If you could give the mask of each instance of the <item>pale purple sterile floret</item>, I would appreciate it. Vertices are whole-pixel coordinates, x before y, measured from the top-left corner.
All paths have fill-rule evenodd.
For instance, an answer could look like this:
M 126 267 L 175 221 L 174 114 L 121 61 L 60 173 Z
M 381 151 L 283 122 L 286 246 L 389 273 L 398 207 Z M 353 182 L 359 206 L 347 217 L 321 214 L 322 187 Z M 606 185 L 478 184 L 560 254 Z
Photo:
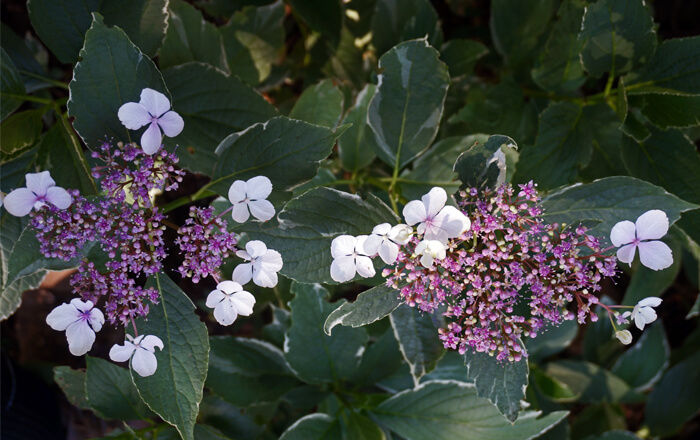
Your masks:
M 345 282 L 354 278 L 356 273 L 365 278 L 369 278 L 375 276 L 375 270 L 371 258 L 371 254 L 364 247 L 366 241 L 369 236 L 363 235 L 356 237 L 348 235 L 341 235 L 333 239 L 331 246 L 331 252 L 333 259 L 330 272 L 332 279 L 338 282 Z
M 152 335 L 142 335 L 135 338 L 127 334 L 126 339 L 123 346 L 116 344 L 110 349 L 109 355 L 112 360 L 116 362 L 125 362 L 131 360 L 131 366 L 136 373 L 143 377 L 147 377 L 153 375 L 157 369 L 157 359 L 155 355 L 155 348 L 163 349 L 164 345 L 162 341 L 159 337 Z
M 429 240 L 435 240 L 446 243 L 449 238 L 456 238 L 466 231 L 470 228 L 470 219 L 457 209 L 451 206 L 445 206 L 447 199 L 447 195 L 444 189 L 439 187 L 435 187 L 427 194 L 422 197 L 420 201 L 411 201 L 403 208 L 403 214 L 407 224 L 412 226 L 418 223 L 417 230 L 418 234 L 422 234 L 424 239 Z
M 32 210 L 40 210 L 44 205 L 50 204 L 60 209 L 66 209 L 72 204 L 72 196 L 63 188 L 57 187 L 55 182 L 51 177 L 49 171 L 44 171 L 39 173 L 32 173 L 26 174 L 26 188 L 19 188 L 14 190 L 5 196 L 4 205 L 8 212 L 14 216 L 21 217 L 28 215 Z
M 273 218 L 275 214 L 274 206 L 266 198 L 272 193 L 272 184 L 269 178 L 265 176 L 256 176 L 246 181 L 240 180 L 234 181 L 230 187 L 228 193 L 228 197 L 233 206 L 232 211 L 232 217 L 236 222 L 241 223 L 246 222 L 251 214 L 258 220 L 263 221 L 267 221 Z
M 100 310 L 94 307 L 94 304 L 90 301 L 84 302 L 75 297 L 69 304 L 65 303 L 57 307 L 47 316 L 46 321 L 49 326 L 55 330 L 62 331 L 66 331 L 66 336 L 71 354 L 78 356 L 84 355 L 91 349 L 96 337 L 95 332 L 99 332 L 105 321 L 104 316 Z
M 639 249 L 640 260 L 643 265 L 653 270 L 660 270 L 670 267 L 673 262 L 672 250 L 666 244 L 658 240 L 668 233 L 669 221 L 666 213 L 660 210 L 650 210 L 639 216 L 635 223 L 628 221 L 618 222 L 611 230 L 610 239 L 614 246 L 619 247 L 617 254 L 618 260 L 631 265 L 637 249 Z
M 283 268 L 283 261 L 280 253 L 272 249 L 268 249 L 266 245 L 261 241 L 257 240 L 252 240 L 246 243 L 245 250 L 240 250 L 236 252 L 237 256 L 249 262 L 240 264 L 233 270 L 232 279 L 242 285 L 246 284 L 252 279 L 255 284 L 262 287 L 273 287 L 277 285 L 278 281 L 277 273 Z
M 119 109 L 117 114 L 119 119 L 125 127 L 131 130 L 137 130 L 144 126 L 149 125 L 141 137 L 141 146 L 146 154 L 153 155 L 161 146 L 162 135 L 161 130 L 169 137 L 176 137 L 184 129 L 184 121 L 177 113 L 171 110 L 170 102 L 164 94 L 149 88 L 144 88 L 141 93 L 139 103 L 131 102 L 123 104 Z
M 233 281 L 223 281 L 216 286 L 218 287 L 208 295 L 206 302 L 207 307 L 214 309 L 214 316 L 218 323 L 225 326 L 230 325 L 234 323 L 238 315 L 247 316 L 253 313 L 253 307 L 255 303 L 255 299 L 252 294 L 244 290 L 240 283 Z

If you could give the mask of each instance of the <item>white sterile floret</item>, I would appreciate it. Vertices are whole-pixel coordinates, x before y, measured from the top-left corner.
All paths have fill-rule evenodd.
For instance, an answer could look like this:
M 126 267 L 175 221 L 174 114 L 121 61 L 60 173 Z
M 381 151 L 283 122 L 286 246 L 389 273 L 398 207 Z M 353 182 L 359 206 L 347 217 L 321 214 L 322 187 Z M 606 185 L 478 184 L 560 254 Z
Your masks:
M 416 255 L 421 255 L 420 261 L 422 265 L 427 268 L 431 268 L 433 265 L 435 260 L 443 260 L 446 256 L 446 248 L 444 244 L 437 240 L 422 240 L 417 246 L 415 250 Z
M 620 331 L 616 331 L 615 335 L 618 340 L 625 345 L 629 345 L 632 341 L 632 336 L 630 331 L 626 330 L 622 330 Z
M 334 259 L 331 265 L 331 278 L 338 282 L 345 282 L 354 278 L 356 273 L 365 278 L 369 278 L 374 276 L 375 272 L 369 252 L 367 252 L 364 246 L 368 236 L 364 235 L 356 237 L 348 235 L 341 235 L 333 239 L 331 246 L 331 254 Z
M 164 94 L 149 88 L 144 88 L 141 93 L 139 103 L 131 102 L 123 104 L 118 111 L 118 118 L 127 129 L 136 130 L 148 124 L 148 126 L 141 138 L 141 146 L 146 154 L 152 155 L 160 148 L 162 139 L 161 129 L 169 137 L 176 137 L 184 129 L 184 121 L 177 113 L 171 110 L 170 102 Z
M 277 272 L 281 270 L 283 266 L 283 261 L 280 253 L 272 249 L 268 249 L 262 241 L 257 240 L 253 240 L 246 243 L 245 250 L 240 250 L 236 252 L 237 256 L 251 262 L 240 264 L 234 269 L 232 276 L 233 280 L 242 285 L 246 284 L 252 279 L 255 284 L 262 287 L 275 287 L 278 282 Z
M 664 243 L 658 240 L 668 232 L 669 226 L 669 221 L 665 212 L 658 210 L 650 210 L 640 216 L 635 223 L 628 221 L 617 222 L 611 230 L 610 239 L 614 246 L 619 247 L 617 254 L 618 261 L 632 265 L 637 247 L 639 250 L 640 260 L 643 265 L 654 270 L 662 270 L 672 265 L 673 258 L 671 249 Z
M 238 282 L 232 281 L 223 281 L 216 286 L 218 287 L 208 295 L 206 302 L 206 306 L 214 309 L 214 316 L 218 323 L 225 326 L 230 325 L 234 323 L 238 315 L 247 316 L 253 314 L 253 307 L 255 303 L 255 297 L 250 293 L 244 290 L 242 286 Z
M 110 349 L 109 355 L 112 360 L 116 362 L 123 362 L 131 360 L 131 366 L 136 373 L 143 377 L 151 376 L 157 369 L 157 359 L 154 353 L 156 347 L 162 350 L 165 346 L 159 337 L 152 335 L 142 335 L 135 338 L 127 334 L 125 342 L 123 346 L 116 344 Z
M 470 220 L 461 212 L 457 209 L 451 206 L 445 206 L 447 199 L 447 195 L 444 189 L 435 186 L 430 192 L 422 197 L 420 201 L 415 200 L 410 202 L 404 207 L 403 212 L 404 217 L 409 226 L 418 223 L 417 232 L 423 235 L 424 240 L 437 240 L 445 244 L 449 238 L 457 238 L 471 227 Z
M 265 199 L 272 193 L 272 183 L 266 176 L 256 176 L 246 181 L 240 180 L 235 181 L 231 186 L 228 193 L 228 198 L 233 205 L 232 212 L 232 218 L 239 223 L 243 223 L 248 220 L 251 213 L 257 219 L 261 221 L 268 221 L 276 214 L 272 203 Z
M 55 186 L 55 182 L 51 177 L 49 171 L 44 171 L 39 173 L 30 173 L 26 174 L 26 188 L 19 188 L 14 190 L 7 195 L 4 200 L 5 207 L 9 213 L 15 216 L 20 217 L 28 215 L 32 209 L 39 209 L 47 203 L 51 203 L 60 209 L 66 209 L 72 204 L 72 198 L 68 192 L 63 188 Z
M 400 224 L 392 227 L 389 223 L 384 223 L 374 227 L 371 235 L 369 235 L 364 244 L 364 250 L 370 255 L 374 255 L 378 254 L 386 264 L 393 264 L 398 257 L 399 245 L 406 244 L 413 229 L 405 224 Z M 407 229 L 410 231 L 407 234 Z
M 95 332 L 100 331 L 105 321 L 103 313 L 99 309 L 94 308 L 94 304 L 90 301 L 84 302 L 75 297 L 69 304 L 65 303 L 57 307 L 47 316 L 46 321 L 51 328 L 58 331 L 66 331 L 66 336 L 71 354 L 78 356 L 84 355 L 90 350 L 95 340 Z
M 657 307 L 662 303 L 662 299 L 657 297 L 648 297 L 641 300 L 636 304 L 631 312 L 626 312 L 622 314 L 622 318 L 630 317 L 634 322 L 637 327 L 641 330 L 643 330 L 645 325 L 652 323 L 657 319 L 657 315 L 653 307 Z

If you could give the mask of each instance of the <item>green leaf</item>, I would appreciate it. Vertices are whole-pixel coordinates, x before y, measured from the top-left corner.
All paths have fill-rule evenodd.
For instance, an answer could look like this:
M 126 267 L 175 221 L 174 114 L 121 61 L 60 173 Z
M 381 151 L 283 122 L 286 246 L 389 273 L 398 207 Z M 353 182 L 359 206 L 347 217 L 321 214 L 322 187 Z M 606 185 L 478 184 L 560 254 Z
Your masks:
M 566 416 L 566 412 L 561 411 L 552 413 L 537 419 L 540 413 L 531 411 L 522 413 L 520 419 L 513 424 L 506 420 L 488 400 L 477 397 L 474 386 L 466 383 L 454 381 L 429 381 L 413 389 L 402 392 L 381 403 L 372 413 L 377 420 L 401 436 L 415 440 L 453 440 L 457 439 L 472 440 L 522 440 L 534 438 L 551 428 Z
M 148 419 L 153 415 L 139 396 L 128 369 L 121 368 L 107 360 L 86 356 L 87 368 L 85 386 L 87 401 L 92 408 L 100 414 L 103 418 L 119 420 Z
M 341 439 L 342 435 L 340 430 L 340 426 L 337 420 L 326 414 L 320 413 L 316 413 L 305 416 L 298 420 L 283 433 L 279 440 L 322 440 Z
M 624 347 L 615 336 L 615 330 L 612 325 L 611 321 L 606 309 L 602 307 L 598 307 L 593 310 L 598 319 L 594 322 L 590 322 L 586 327 L 582 345 L 582 354 L 584 360 L 609 368 L 614 360 L 623 352 Z M 616 304 L 610 297 L 603 296 L 601 302 L 607 305 Z
M 327 128 L 280 116 L 263 123 L 256 124 L 241 132 L 232 134 L 224 139 L 215 150 L 219 158 L 210 186 L 213 191 L 226 196 L 230 186 L 235 180 L 245 180 L 258 175 L 265 175 L 271 180 L 274 190 L 271 200 L 278 201 L 288 195 L 281 192 L 291 190 L 300 184 L 313 178 L 318 171 L 319 163 L 329 155 L 337 138 L 343 130 L 333 132 Z
M 360 293 L 355 301 L 351 303 L 344 302 L 328 316 L 324 324 L 324 332 L 329 335 L 334 327 L 340 324 L 352 327 L 359 327 L 372 323 L 381 319 L 388 315 L 398 307 L 403 301 L 396 290 L 385 285 L 379 285 L 364 292 Z
M 507 0 L 493 0 L 491 4 L 490 28 L 495 47 L 504 57 L 506 64 L 514 68 L 530 62 L 538 55 L 539 50 L 543 47 L 546 36 L 546 32 L 550 27 L 550 22 L 556 11 L 558 2 L 551 0 L 526 0 L 515 2 Z
M 333 80 L 326 79 L 321 81 L 317 84 L 306 89 L 296 102 L 289 115 L 289 118 L 294 119 L 302 120 L 312 124 L 328 127 L 332 129 L 336 128 L 342 116 L 344 96 L 341 90 L 333 84 Z
M 700 408 L 700 395 L 697 391 L 700 387 L 700 353 L 697 353 L 675 365 L 665 373 L 662 379 L 653 389 L 648 397 L 646 409 L 646 420 L 652 435 L 669 435 L 680 429 L 685 422 L 695 416 Z
M 407 305 L 403 305 L 392 312 L 389 316 L 401 353 L 408 364 L 415 384 L 419 383 L 420 378 L 434 369 L 441 357 L 445 354 L 445 350 L 438 337 L 438 329 L 439 325 L 435 323 L 432 316 Z
M 211 394 L 207 394 L 203 399 L 200 405 L 199 422 L 208 426 L 212 426 L 231 438 L 238 440 L 257 440 L 267 426 L 263 425 L 261 426 L 255 423 L 256 419 L 259 422 L 267 419 L 266 414 L 270 412 L 270 407 L 276 410 L 276 404 L 270 405 L 262 405 L 258 408 L 249 408 L 245 411 Z M 197 425 L 195 425 L 195 437 L 197 434 Z
M 162 78 L 152 61 L 141 52 L 119 27 L 108 28 L 99 14 L 95 14 L 93 22 L 85 37 L 85 44 L 80 52 L 81 61 L 76 64 L 70 86 L 70 98 L 67 105 L 69 116 L 74 117 L 73 126 L 86 144 L 95 150 L 105 138 L 113 138 L 114 142 L 121 141 L 129 143 L 132 139 L 127 129 L 122 125 L 117 116 L 118 109 L 126 102 L 139 102 L 142 89 L 149 87 L 169 95 Z M 140 135 L 133 138 L 140 139 Z
M 234 405 L 245 406 L 258 403 L 274 401 L 296 386 L 298 382 L 285 362 L 284 356 L 281 350 L 266 342 L 254 339 L 227 337 L 210 337 L 211 351 L 206 386 L 215 393 Z
M 57 366 L 53 368 L 53 376 L 54 380 L 64 393 L 71 404 L 81 409 L 87 410 L 92 409 L 86 395 L 86 382 L 87 376 L 85 371 L 81 370 L 74 370 L 67 366 Z
M 167 32 L 159 53 L 158 62 L 161 69 L 194 61 L 205 63 L 220 69 L 225 72 L 229 71 L 224 51 L 222 36 L 214 25 L 204 20 L 201 12 L 189 4 L 179 0 L 169 2 L 169 14 Z
M 296 15 L 312 29 L 319 32 L 323 35 L 328 38 L 332 46 L 337 46 L 340 39 L 340 32 L 342 25 L 343 13 L 340 0 L 287 0 Z
M 183 118 L 185 125 L 181 134 L 175 138 L 165 138 L 163 143 L 170 148 L 179 145 L 178 155 L 180 159 L 179 165 L 192 171 L 211 175 L 216 165 L 221 160 L 214 152 L 219 144 L 230 134 L 247 128 L 254 124 L 266 121 L 278 115 L 277 110 L 257 92 L 234 76 L 227 76 L 222 72 L 210 66 L 199 63 L 190 63 L 168 69 L 163 72 L 165 81 L 173 97 L 173 107 Z
M 100 2 L 99 13 L 105 17 L 105 22 L 111 26 L 119 26 L 128 36 L 131 41 L 144 53 L 150 57 L 154 57 L 158 54 L 164 39 L 168 25 L 168 13 L 167 9 L 169 0 L 111 0 Z
M 533 146 L 524 148 L 521 153 L 514 180 L 522 183 L 533 179 L 541 188 L 554 188 L 575 181 L 580 169 L 589 163 L 594 149 L 594 143 L 600 144 L 604 149 L 609 144 L 620 144 L 619 122 L 613 110 L 605 104 L 582 107 L 565 101 L 552 104 L 540 115 L 540 123 L 536 142 Z
M 574 439 L 584 439 L 590 435 L 601 435 L 613 429 L 625 429 L 627 424 L 625 415 L 620 405 L 607 403 L 596 403 L 586 406 L 582 412 L 577 415 L 572 424 L 571 429 Z
M 442 60 L 447 64 L 449 71 L 450 78 L 455 78 L 459 76 L 472 74 L 477 61 L 490 52 L 487 47 L 473 40 L 459 39 L 451 39 L 442 46 L 440 51 Z
M 225 53 L 231 71 L 245 82 L 251 85 L 256 85 L 266 80 L 269 76 L 274 65 L 284 50 L 284 40 L 285 34 L 283 24 L 285 13 L 285 5 L 281 0 L 269 5 L 260 7 L 246 7 L 232 16 L 227 24 L 219 29 L 224 41 Z
M 2 156 L 2 162 L 9 160 L 22 154 L 33 147 L 41 136 L 41 132 L 43 128 L 42 116 L 44 112 L 43 110 L 26 110 L 12 115 L 2 122 L 0 126 L 0 152 Z
M 0 95 L 2 98 L 0 106 L 0 121 L 3 121 L 20 106 L 23 101 L 21 97 L 25 95 L 25 87 L 21 77 L 15 65 L 5 50 L 0 48 Z
M 640 437 L 629 431 L 616 430 L 612 431 L 606 432 L 600 435 L 591 436 L 585 437 L 585 440 L 641 440 Z
M 264 339 L 271 342 L 278 347 L 282 347 L 284 342 L 284 334 L 290 326 L 291 320 L 289 311 L 280 307 L 270 304 L 272 316 L 272 321 L 263 327 L 263 333 Z
M 327 383 L 336 383 L 340 380 L 349 378 L 358 367 L 368 341 L 366 329 L 339 328 L 330 337 L 323 332 L 323 323 L 336 306 L 327 302 L 328 291 L 319 285 L 305 285 L 294 283 L 291 290 L 297 296 L 290 303 L 292 324 L 285 336 L 284 353 L 289 366 L 295 371 L 298 377 L 308 383 L 316 384 Z
M 700 315 L 700 294 L 699 294 L 690 310 L 686 316 L 686 319 L 691 319 Z
M 407 40 L 423 38 L 427 37 L 428 42 L 432 45 L 437 46 L 441 43 L 442 36 L 437 13 L 428 0 L 377 0 L 371 23 L 372 43 L 376 49 L 378 55 L 382 55 L 396 45 Z
M 658 187 L 644 181 L 629 177 L 612 177 L 598 180 L 588 184 L 579 184 L 564 188 L 550 194 L 541 201 L 545 211 L 543 217 L 548 222 L 553 222 L 570 224 L 579 220 L 588 219 L 598 219 L 602 222 L 591 229 L 591 233 L 607 237 L 609 232 L 616 223 L 623 220 L 633 221 L 651 207 L 665 211 L 669 218 L 671 225 L 679 219 L 681 212 L 694 209 L 697 205 L 686 202 Z
M 599 366 L 584 361 L 563 360 L 547 363 L 543 370 L 549 375 L 562 382 L 572 390 L 575 394 L 579 395 L 578 402 L 586 403 L 597 402 L 609 402 L 632 403 L 643 400 L 643 396 L 634 391 L 622 379 Z
M 192 440 L 194 426 L 202 396 L 209 358 L 209 347 L 206 328 L 194 312 L 194 304 L 180 288 L 166 276 L 158 273 L 146 283 L 146 287 L 156 287 L 160 293 L 159 305 L 152 305 L 147 319 L 137 318 L 137 327 L 141 333 L 158 336 L 164 343 L 163 350 L 157 351 L 158 369 L 151 377 L 141 377 L 132 370 L 131 375 L 141 397 L 151 409 L 167 422 L 175 426 L 184 440 Z
M 533 368 L 532 372 L 532 376 L 534 384 L 540 392 L 548 398 L 556 402 L 567 402 L 574 401 L 578 396 L 567 385 L 551 376 L 547 375 L 541 370 L 537 368 Z
M 528 382 L 529 370 L 528 361 L 524 358 L 517 362 L 499 362 L 495 356 L 491 356 L 487 353 L 481 353 L 468 348 L 464 355 L 464 363 L 468 370 L 467 378 L 473 380 L 479 398 L 487 398 L 509 421 L 514 422 L 518 419 L 520 408 L 520 401 L 525 399 L 525 392 Z
M 392 329 L 387 329 L 382 335 L 367 348 L 362 357 L 361 363 L 350 379 L 353 384 L 364 386 L 371 386 L 395 372 L 403 365 L 403 358 L 400 352 L 399 347 Z M 408 380 L 412 384 L 412 379 Z
M 502 148 L 506 148 L 518 149 L 515 143 L 510 137 L 499 135 L 493 135 L 483 144 L 477 142 L 471 148 L 460 155 L 455 162 L 454 169 L 462 183 L 458 189 L 462 190 L 473 187 L 478 188 L 493 188 L 504 183 L 506 175 L 506 158 Z
M 281 253 L 284 265 L 280 273 L 287 277 L 303 283 L 321 282 L 331 284 L 337 284 L 330 276 L 330 268 L 333 259 L 330 250 L 332 240 L 339 235 L 346 234 L 353 235 L 368 234 L 378 224 L 385 222 L 396 224 L 399 218 L 378 198 L 370 194 L 365 201 L 358 196 L 323 187 L 313 189 L 291 200 L 278 215 L 279 225 L 252 223 L 245 224 L 242 229 L 253 239 L 262 240 L 269 247 Z
M 198 424 L 194 426 L 194 440 L 231 440 L 230 438 L 224 435 L 217 430 L 209 426 Z M 180 440 L 181 438 L 179 432 L 174 428 L 170 427 L 158 432 L 157 436 L 158 440 Z M 131 435 L 130 439 L 134 437 Z
M 472 148 L 477 148 L 477 144 L 486 143 L 488 138 L 484 134 L 459 137 L 449 137 L 435 143 L 428 151 L 413 162 L 412 169 L 401 174 L 399 181 L 402 196 L 410 200 L 417 200 L 436 186 L 444 188 L 448 194 L 453 194 L 459 189 L 460 183 L 457 179 L 457 174 L 453 170 L 456 161 L 461 154 Z
M 370 141 L 374 139 L 369 129 L 368 131 L 367 114 L 369 104 L 376 91 L 376 87 L 372 84 L 368 84 L 358 93 L 355 104 L 347 113 L 341 122 L 344 124 L 352 124 L 338 139 L 338 150 L 341 164 L 345 170 L 356 172 L 369 164 L 376 158 Z
M 625 81 L 626 90 L 629 95 L 644 93 L 700 94 L 700 36 L 688 38 L 670 39 L 660 44 L 655 54 L 643 68 L 626 76 Z
M 620 128 L 625 134 L 640 142 L 646 141 L 651 134 L 648 129 L 640 119 L 640 116 L 637 116 L 639 112 L 631 111 L 626 116 L 623 124 Z
M 379 68 L 384 70 L 379 76 L 377 90 L 369 105 L 367 120 L 374 135 L 377 156 L 395 169 L 401 169 L 430 145 L 436 136 L 442 114 L 449 81 L 446 65 L 438 59 L 438 52 L 424 40 L 413 40 L 398 45 L 382 56 L 379 62 Z
M 617 76 L 630 71 L 648 62 L 654 53 L 657 43 L 657 38 L 652 17 L 643 0 L 602 0 L 587 6 L 579 36 L 583 43 L 583 47 L 581 51 L 581 61 L 586 70 L 595 77 L 601 77 L 605 72 L 610 72 L 611 76 Z
M 663 129 L 672 128 L 682 128 L 700 125 L 700 96 L 696 95 L 679 95 L 654 93 L 656 94 L 646 94 L 633 96 L 636 105 L 644 115 L 648 118 L 650 122 Z
M 343 439 L 350 440 L 386 440 L 386 436 L 379 426 L 368 418 L 362 415 L 352 411 L 350 411 L 348 416 L 347 423 L 343 424 Z
M 618 359 L 610 371 L 627 382 L 635 391 L 644 391 L 650 388 L 660 379 L 663 372 L 669 365 L 670 349 L 663 327 L 661 323 L 656 323 L 645 329 L 639 340 Z
M 564 320 L 559 326 L 546 326 L 543 331 L 539 332 L 536 337 L 530 337 L 526 339 L 525 344 L 528 354 L 528 362 L 540 363 L 544 358 L 558 353 L 566 349 L 577 336 L 579 327 L 575 321 L 568 321 Z
M 580 61 L 580 54 L 583 42 L 578 38 L 585 5 L 581 0 L 563 1 L 557 13 L 558 21 L 553 25 L 548 37 L 544 48 L 531 72 L 532 78 L 535 83 L 544 89 L 552 92 L 566 94 L 578 89 L 586 80 Z
M 37 60 L 32 52 L 27 45 L 24 39 L 14 33 L 9 26 L 4 23 L 0 23 L 0 38 L 2 41 L 2 48 L 14 63 L 16 68 L 22 77 L 27 93 L 30 93 L 39 89 L 51 86 L 42 80 L 20 73 L 23 71 L 37 75 L 45 76 L 46 73 Z

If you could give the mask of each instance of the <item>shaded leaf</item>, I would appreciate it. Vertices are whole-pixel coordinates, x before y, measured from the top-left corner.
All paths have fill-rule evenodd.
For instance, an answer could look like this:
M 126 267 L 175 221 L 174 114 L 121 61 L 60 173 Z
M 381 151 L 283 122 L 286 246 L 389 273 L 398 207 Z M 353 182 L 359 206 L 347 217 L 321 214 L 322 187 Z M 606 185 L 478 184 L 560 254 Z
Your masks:
M 0 105 L 0 121 L 3 121 L 20 106 L 23 101 L 22 96 L 25 96 L 25 86 L 15 65 L 5 50 L 0 48 L 0 95 L 2 98 Z
M 661 43 L 653 57 L 641 69 L 626 76 L 625 83 L 628 95 L 643 93 L 699 94 L 700 94 L 700 36 L 686 38 L 670 39 Z
M 381 55 L 400 43 L 412 39 L 426 38 L 430 45 L 437 46 L 441 43 L 442 37 L 437 13 L 428 0 L 377 0 L 370 27 L 372 34 L 372 43 L 377 50 L 377 54 Z
M 280 438 L 280 440 L 323 440 L 338 439 L 342 438 L 339 424 L 337 420 L 326 414 L 320 413 L 315 413 L 303 417 L 298 420 L 285 431 Z
M 325 79 L 314 85 L 304 90 L 296 102 L 289 115 L 289 118 L 302 120 L 314 124 L 335 129 L 339 122 L 342 116 L 344 96 L 341 90 L 329 79 Z
M 319 32 L 329 39 L 332 46 L 336 46 L 340 38 L 340 31 L 342 26 L 343 14 L 340 0 L 288 0 L 289 4 L 297 15 L 312 29 Z
M 345 170 L 355 172 L 370 164 L 376 156 L 370 143 L 367 138 L 373 138 L 371 131 L 368 129 L 367 114 L 369 104 L 376 91 L 376 87 L 372 84 L 368 84 L 358 93 L 355 104 L 347 113 L 341 122 L 344 124 L 352 124 L 338 139 L 338 150 L 341 164 Z
M 459 179 L 462 183 L 458 189 L 462 190 L 469 188 L 494 188 L 504 183 L 506 175 L 506 160 L 505 153 L 501 150 L 510 148 L 517 149 L 515 142 L 510 137 L 499 135 L 491 135 L 485 143 L 475 143 L 471 148 L 460 155 L 457 159 L 454 165 L 454 170 L 458 175 Z
M 85 386 L 87 377 L 86 372 L 82 370 L 74 370 L 67 366 L 57 366 L 53 368 L 53 376 L 54 380 L 65 394 L 71 404 L 81 409 L 87 410 L 92 409 L 87 399 Z
M 147 419 L 153 415 L 146 405 L 141 399 L 133 383 L 128 369 L 121 368 L 107 360 L 86 356 L 87 368 L 85 383 L 86 396 L 90 406 L 104 418 L 120 420 Z
M 669 365 L 670 349 L 662 324 L 658 322 L 645 329 L 639 340 L 618 359 L 610 371 L 624 380 L 637 391 L 644 391 L 650 388 L 660 379 L 663 372 Z
M 434 322 L 432 316 L 408 305 L 404 305 L 394 310 L 389 316 L 395 336 L 399 344 L 399 348 L 405 360 L 408 364 L 415 384 L 419 383 L 421 377 L 433 370 L 441 357 L 446 353 L 439 339 L 437 330 L 439 326 Z
M 383 318 L 388 315 L 398 307 L 403 301 L 400 297 L 397 290 L 385 285 L 380 285 L 359 294 L 356 300 L 352 303 L 344 302 L 328 316 L 324 324 L 324 332 L 329 335 L 334 327 L 340 324 L 352 327 L 360 327 L 371 323 Z
M 575 394 L 579 395 L 577 401 L 584 403 L 597 402 L 613 402 L 630 403 L 642 401 L 644 397 L 631 389 L 622 379 L 599 366 L 584 361 L 563 360 L 547 363 L 544 370 L 547 374 L 562 382 L 572 390 Z
M 487 47 L 476 41 L 463 39 L 451 39 L 442 46 L 440 52 L 441 59 L 447 64 L 449 71 L 450 77 L 454 78 L 459 76 L 472 74 L 475 65 L 477 61 L 486 55 L 489 51 Z

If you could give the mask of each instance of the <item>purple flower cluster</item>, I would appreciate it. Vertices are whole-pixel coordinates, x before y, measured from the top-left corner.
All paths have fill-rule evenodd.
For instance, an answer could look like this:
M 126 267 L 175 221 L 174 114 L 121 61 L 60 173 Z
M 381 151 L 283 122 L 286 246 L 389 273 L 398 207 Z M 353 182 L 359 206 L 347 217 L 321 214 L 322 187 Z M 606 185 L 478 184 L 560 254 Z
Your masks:
M 520 192 L 514 198 L 514 190 L 509 184 L 479 192 L 474 188 L 460 192 L 459 209 L 471 219 L 471 228 L 456 239 L 450 239 L 446 245 L 446 256 L 428 268 L 422 266 L 415 251 L 419 240 L 414 237 L 401 251 L 393 268 L 384 270 L 388 285 L 398 289 L 407 303 L 430 313 L 445 304 L 448 325 L 440 330 L 440 338 L 446 348 L 456 349 L 463 353 L 469 349 L 494 355 L 500 360 L 517 361 L 526 355 L 520 341 L 521 336 L 534 337 L 549 323 L 555 325 L 575 318 L 581 323 L 598 318 L 589 312 L 591 306 L 598 303 L 597 294 L 602 278 L 616 275 L 616 257 L 604 255 L 597 238 L 588 234 L 585 226 L 567 227 L 544 223 L 535 184 L 520 185 Z
M 218 216 L 214 216 L 214 207 L 203 208 L 190 207 L 190 217 L 178 231 L 179 236 L 175 241 L 184 256 L 184 260 L 178 269 L 183 277 L 191 277 L 193 282 L 197 283 L 203 278 L 212 275 L 216 278 L 219 267 L 223 264 L 223 260 L 238 250 L 236 246 L 237 242 L 236 235 L 227 231 L 227 222 L 221 218 L 223 214 Z
M 102 296 L 107 297 L 106 310 L 108 319 L 114 324 L 121 321 L 124 325 L 134 316 L 142 316 L 148 313 L 147 299 L 154 303 L 159 299 L 157 289 L 139 287 L 139 280 L 159 272 L 166 254 L 163 238 L 163 214 L 153 205 L 150 194 L 153 190 L 176 189 L 184 172 L 175 168 L 176 157 L 162 149 L 150 157 L 131 144 L 113 146 L 105 141 L 101 148 L 101 153 L 94 152 L 93 157 L 101 159 L 106 165 L 93 168 L 93 176 L 100 179 L 100 184 L 107 197 L 86 199 L 75 190 L 70 191 L 74 203 L 67 209 L 60 209 L 50 204 L 32 215 L 31 224 L 36 231 L 42 254 L 47 257 L 68 260 L 78 257 L 88 243 L 92 243 L 93 249 L 100 249 L 106 261 L 99 266 L 85 258 L 80 262 L 80 269 L 70 280 L 75 293 L 96 304 Z

